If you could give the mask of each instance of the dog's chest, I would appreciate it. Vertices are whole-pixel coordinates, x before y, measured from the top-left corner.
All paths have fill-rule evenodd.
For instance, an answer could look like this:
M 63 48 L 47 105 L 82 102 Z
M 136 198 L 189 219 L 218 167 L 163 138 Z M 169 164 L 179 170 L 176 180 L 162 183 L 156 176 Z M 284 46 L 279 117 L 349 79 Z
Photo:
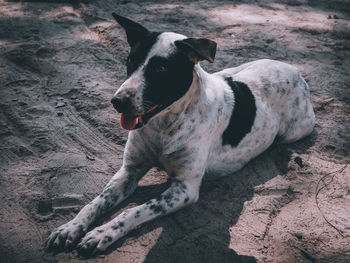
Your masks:
M 232 109 L 232 98 L 226 97 L 222 91 L 218 97 L 218 91 L 210 91 L 211 99 L 200 99 L 189 102 L 185 101 L 179 104 L 150 121 L 147 127 L 137 132 L 139 140 L 143 140 L 144 150 L 154 160 L 170 174 L 174 172 L 177 173 L 179 169 L 193 170 L 203 169 L 196 166 L 204 167 L 213 143 L 220 143 L 220 137 L 229 119 L 230 113 Z

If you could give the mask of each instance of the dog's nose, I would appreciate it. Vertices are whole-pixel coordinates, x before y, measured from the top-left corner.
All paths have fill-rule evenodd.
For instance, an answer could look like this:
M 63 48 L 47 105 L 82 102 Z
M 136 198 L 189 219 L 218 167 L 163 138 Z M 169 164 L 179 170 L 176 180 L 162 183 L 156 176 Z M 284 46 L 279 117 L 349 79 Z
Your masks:
M 131 108 L 131 102 L 130 98 L 126 97 L 120 97 L 114 96 L 111 100 L 111 102 L 114 108 L 120 113 L 127 113 Z

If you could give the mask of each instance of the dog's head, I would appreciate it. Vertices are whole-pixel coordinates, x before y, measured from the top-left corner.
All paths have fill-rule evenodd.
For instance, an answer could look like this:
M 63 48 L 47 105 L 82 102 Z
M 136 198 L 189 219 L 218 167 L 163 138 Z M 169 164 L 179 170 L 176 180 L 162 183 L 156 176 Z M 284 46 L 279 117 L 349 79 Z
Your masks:
M 127 72 L 128 78 L 119 88 L 113 97 L 111 101 L 115 109 L 122 114 L 121 119 L 121 126 L 129 131 L 144 126 L 150 119 L 168 106 L 182 97 L 187 91 L 191 85 L 193 76 L 193 69 L 195 64 L 202 60 L 206 60 L 213 62 L 216 50 L 216 43 L 210 40 L 201 38 L 202 39 L 188 38 L 180 34 L 165 32 L 166 33 L 151 32 L 139 24 L 126 18 L 113 13 L 112 15 L 121 26 L 125 29 L 128 42 L 131 48 L 127 61 Z

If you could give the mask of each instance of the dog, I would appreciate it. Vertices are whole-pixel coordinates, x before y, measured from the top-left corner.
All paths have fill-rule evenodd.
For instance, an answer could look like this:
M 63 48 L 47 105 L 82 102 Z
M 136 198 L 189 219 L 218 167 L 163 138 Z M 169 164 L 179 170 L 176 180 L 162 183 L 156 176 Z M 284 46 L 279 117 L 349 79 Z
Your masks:
M 315 116 L 310 100 L 309 87 L 296 68 L 288 64 L 266 59 L 250 62 L 237 67 L 210 74 L 202 69 L 199 62 L 205 60 L 213 63 L 217 46 L 214 41 L 203 38 L 189 38 L 180 34 L 167 32 L 159 33 L 150 31 L 141 25 L 113 12 L 113 16 L 124 29 L 131 49 L 127 61 L 127 80 L 118 88 L 111 101 L 114 107 L 121 114 L 120 125 L 129 131 L 121 168 L 112 178 L 101 193 L 81 210 L 74 219 L 54 230 L 48 238 L 47 244 L 49 248 L 72 248 L 80 241 L 77 246 L 79 253 L 92 254 L 104 251 L 112 244 L 139 225 L 172 212 L 198 201 L 200 187 L 203 177 L 218 177 L 232 174 L 268 148 L 274 142 L 287 143 L 296 141 L 308 135 L 313 131 Z M 109 222 L 86 233 L 89 227 L 101 216 L 132 194 L 142 176 L 154 166 L 164 169 L 171 179 L 171 186 L 158 197 L 138 206 L 126 210 Z

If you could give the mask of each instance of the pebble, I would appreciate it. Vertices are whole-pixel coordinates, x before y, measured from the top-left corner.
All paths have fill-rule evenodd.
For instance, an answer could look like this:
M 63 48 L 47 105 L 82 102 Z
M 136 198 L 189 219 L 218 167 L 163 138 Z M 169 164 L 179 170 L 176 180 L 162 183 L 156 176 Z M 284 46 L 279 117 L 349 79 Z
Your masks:
M 91 94 L 95 96 L 99 96 L 101 94 L 99 92 L 95 91 L 91 92 Z
M 63 112 L 57 112 L 57 116 L 63 116 Z
M 25 102 L 21 101 L 17 103 L 21 106 L 25 106 L 29 105 Z
M 93 161 L 96 159 L 94 157 L 90 155 L 86 155 L 86 158 L 89 160 Z
M 57 102 L 56 104 L 56 108 L 58 108 L 66 106 L 66 103 L 64 102 Z
M 70 126 L 69 124 L 69 129 L 75 131 L 79 130 L 78 129 L 78 127 L 72 124 Z
M 72 100 L 76 100 L 77 98 L 78 97 L 74 95 L 72 96 L 71 97 Z
M 100 94 L 100 92 L 94 91 L 91 92 L 87 91 L 83 91 L 82 93 L 88 97 L 91 98 L 93 96 L 99 96 Z

